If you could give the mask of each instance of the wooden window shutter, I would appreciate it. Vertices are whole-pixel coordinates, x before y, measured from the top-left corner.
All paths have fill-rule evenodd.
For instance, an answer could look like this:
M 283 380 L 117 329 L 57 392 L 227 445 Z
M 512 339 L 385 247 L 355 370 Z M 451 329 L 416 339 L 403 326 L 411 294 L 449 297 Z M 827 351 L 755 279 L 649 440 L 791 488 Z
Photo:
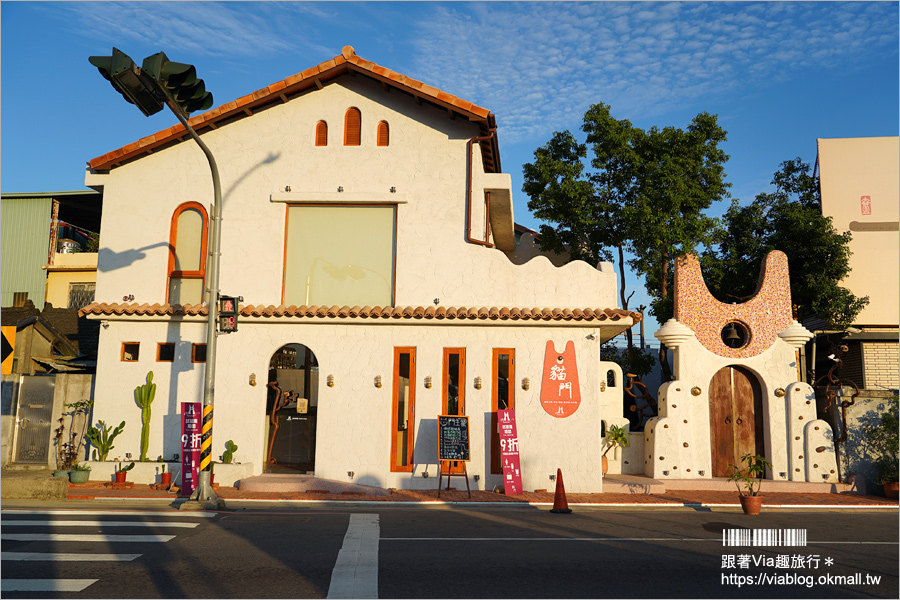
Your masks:
M 316 126 L 315 146 L 327 146 L 327 123 L 323 121 L 319 121 Z
M 360 146 L 361 130 L 361 115 L 359 110 L 355 108 L 349 108 L 345 117 L 345 129 L 344 146 Z
M 377 135 L 377 146 L 389 146 L 389 127 L 387 121 L 382 121 L 378 124 Z

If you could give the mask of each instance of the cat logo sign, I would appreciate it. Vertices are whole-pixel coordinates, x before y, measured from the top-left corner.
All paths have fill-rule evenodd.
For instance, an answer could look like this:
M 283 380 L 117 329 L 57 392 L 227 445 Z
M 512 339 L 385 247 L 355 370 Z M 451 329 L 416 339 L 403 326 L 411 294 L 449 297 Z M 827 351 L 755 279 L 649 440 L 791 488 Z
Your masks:
M 0 330 L 2 330 L 2 358 L 2 374 L 4 375 L 12 373 L 13 360 L 16 331 L 16 326 L 3 326 Z

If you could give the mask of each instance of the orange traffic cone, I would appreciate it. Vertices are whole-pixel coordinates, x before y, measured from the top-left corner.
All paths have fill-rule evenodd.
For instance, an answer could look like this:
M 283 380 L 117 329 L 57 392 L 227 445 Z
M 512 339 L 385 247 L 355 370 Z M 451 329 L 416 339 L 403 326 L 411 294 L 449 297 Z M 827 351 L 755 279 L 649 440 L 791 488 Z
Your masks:
M 558 513 L 567 514 L 572 513 L 572 510 L 568 508 L 565 492 L 561 469 L 558 469 L 556 479 L 556 488 L 553 508 L 549 511 L 552 513 Z

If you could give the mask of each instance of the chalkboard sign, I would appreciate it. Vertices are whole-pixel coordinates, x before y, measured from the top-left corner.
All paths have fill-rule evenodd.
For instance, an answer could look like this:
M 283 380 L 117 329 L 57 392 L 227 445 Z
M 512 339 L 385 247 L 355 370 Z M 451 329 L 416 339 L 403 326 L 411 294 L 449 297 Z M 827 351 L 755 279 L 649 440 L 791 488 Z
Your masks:
M 438 419 L 439 431 L 439 460 L 447 460 L 470 461 L 468 416 L 439 415 Z

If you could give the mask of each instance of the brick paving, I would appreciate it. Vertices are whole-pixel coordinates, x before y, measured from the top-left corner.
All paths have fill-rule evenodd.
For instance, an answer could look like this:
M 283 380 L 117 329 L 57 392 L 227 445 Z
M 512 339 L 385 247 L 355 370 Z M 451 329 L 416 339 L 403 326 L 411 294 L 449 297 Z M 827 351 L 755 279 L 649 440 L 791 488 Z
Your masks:
M 216 492 L 223 500 L 362 502 L 455 503 L 500 503 L 553 505 L 555 492 L 526 492 L 512 497 L 487 491 L 473 490 L 471 496 L 464 490 L 442 490 L 439 498 L 437 490 L 392 490 L 390 494 L 382 495 L 348 492 L 334 493 L 313 490 L 305 492 L 268 492 L 242 491 L 233 487 L 219 486 Z M 565 499 L 569 505 L 629 505 L 637 507 L 718 505 L 739 506 L 738 496 L 735 491 L 671 490 L 660 494 L 600 493 L 567 493 Z M 853 507 L 898 508 L 898 501 L 879 496 L 842 493 L 773 493 L 764 494 L 763 506 Z M 110 489 L 101 482 L 90 482 L 81 485 L 69 484 L 68 499 L 181 499 L 180 495 L 163 490 L 156 490 L 145 484 L 135 484 L 131 489 Z

